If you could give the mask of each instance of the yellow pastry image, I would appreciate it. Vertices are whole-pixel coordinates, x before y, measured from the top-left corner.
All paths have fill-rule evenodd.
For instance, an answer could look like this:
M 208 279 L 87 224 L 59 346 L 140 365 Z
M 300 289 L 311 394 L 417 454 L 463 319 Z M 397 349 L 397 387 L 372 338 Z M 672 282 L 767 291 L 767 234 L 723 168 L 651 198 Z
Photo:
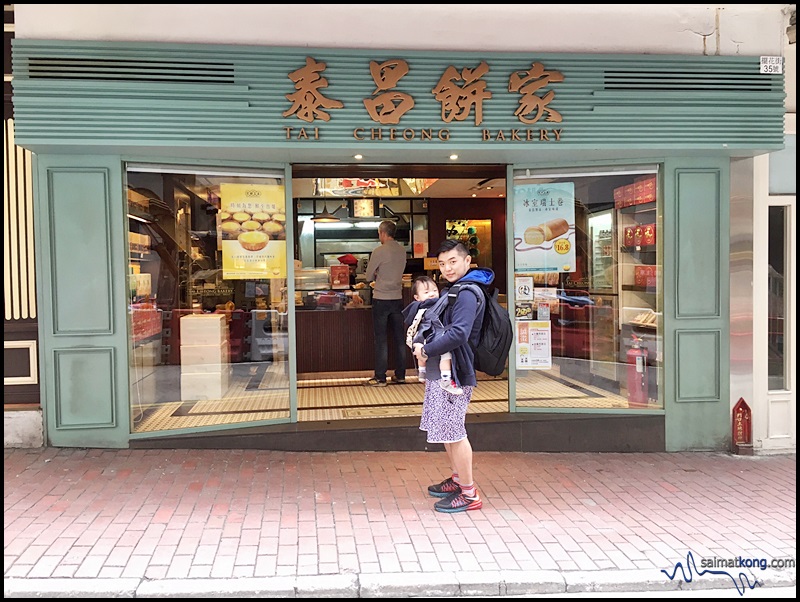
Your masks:
M 242 222 L 241 226 L 242 230 L 247 231 L 253 231 L 257 230 L 261 227 L 261 223 L 257 221 L 253 220 Z
M 235 221 L 224 221 L 220 226 L 220 231 L 221 229 L 223 239 L 230 239 L 234 238 L 239 235 L 240 229 L 240 224 Z
M 252 219 L 260 222 L 264 222 L 269 220 L 271 216 L 267 213 L 263 212 L 258 212 L 253 214 Z
M 251 220 L 251 216 L 249 213 L 245 212 L 235 212 L 232 217 L 235 221 L 242 223 Z
M 260 231 L 247 231 L 242 233 L 238 236 L 238 240 L 243 248 L 249 251 L 259 251 L 265 248 L 269 240 L 269 236 L 265 233 Z
M 231 219 L 231 213 L 222 211 L 218 213 L 219 221 L 222 222 Z
M 284 221 L 285 223 L 285 214 L 280 213 L 276 213 L 272 215 L 272 220 L 283 223 Z
M 564 218 L 557 218 L 536 226 L 527 228 L 524 234 L 524 239 L 527 244 L 536 245 L 540 245 L 545 242 L 555 239 L 569 231 L 569 224 Z
M 261 229 L 269 234 L 271 239 L 276 239 L 280 238 L 285 235 L 284 227 L 282 224 L 275 221 L 266 221 L 261 225 Z

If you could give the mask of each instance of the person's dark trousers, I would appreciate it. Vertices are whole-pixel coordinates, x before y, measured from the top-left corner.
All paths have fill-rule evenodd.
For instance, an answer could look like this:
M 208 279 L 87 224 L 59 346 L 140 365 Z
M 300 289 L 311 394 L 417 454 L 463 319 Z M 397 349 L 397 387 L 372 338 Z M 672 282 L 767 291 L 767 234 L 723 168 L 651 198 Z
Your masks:
M 375 380 L 385 381 L 388 367 L 388 349 L 387 330 L 391 329 L 395 351 L 395 377 L 399 379 L 405 379 L 406 361 L 406 350 L 404 328 L 402 312 L 403 306 L 402 300 L 382 300 L 373 298 L 372 307 L 374 330 L 375 360 Z

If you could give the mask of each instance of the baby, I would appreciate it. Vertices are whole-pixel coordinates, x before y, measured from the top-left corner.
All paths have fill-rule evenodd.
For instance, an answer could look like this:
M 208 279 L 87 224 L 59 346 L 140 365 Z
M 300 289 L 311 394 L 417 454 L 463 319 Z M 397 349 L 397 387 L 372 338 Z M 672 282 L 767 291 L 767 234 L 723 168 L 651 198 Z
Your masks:
M 425 311 L 439 301 L 439 292 L 438 287 L 431 277 L 422 276 L 415 279 L 412 289 L 414 301 L 404 309 L 403 314 L 408 325 L 406 343 L 412 350 L 414 343 L 426 342 L 423 333 L 419 331 Z M 459 395 L 463 393 L 463 389 L 458 386 L 452 377 L 452 355 L 448 352 L 441 355 L 439 365 L 441 376 L 439 383 L 442 389 L 452 394 Z M 418 359 L 418 373 L 420 382 L 425 380 L 426 368 L 426 360 Z

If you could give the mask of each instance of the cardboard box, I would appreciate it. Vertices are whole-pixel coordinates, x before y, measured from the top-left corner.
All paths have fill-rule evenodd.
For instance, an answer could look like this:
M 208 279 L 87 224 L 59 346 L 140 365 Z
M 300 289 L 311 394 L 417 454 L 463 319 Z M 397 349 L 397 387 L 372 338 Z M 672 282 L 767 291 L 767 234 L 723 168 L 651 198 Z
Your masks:
M 181 362 L 181 368 L 183 373 L 206 373 L 221 372 L 229 367 L 230 360 L 230 344 L 226 342 L 219 346 L 207 345 L 182 345 L 180 350 Z
M 181 341 L 181 345 L 209 345 L 218 346 L 228 340 L 228 332 L 226 316 L 223 314 L 212 313 L 214 314 L 192 314 L 181 317 L 180 321 Z
M 149 197 L 146 196 L 132 189 L 128 189 L 127 193 L 128 201 L 130 204 L 146 212 L 150 211 L 149 210 Z
M 227 392 L 229 387 L 229 367 L 224 370 L 219 372 L 199 373 L 181 373 L 181 400 L 201 400 L 222 399 Z

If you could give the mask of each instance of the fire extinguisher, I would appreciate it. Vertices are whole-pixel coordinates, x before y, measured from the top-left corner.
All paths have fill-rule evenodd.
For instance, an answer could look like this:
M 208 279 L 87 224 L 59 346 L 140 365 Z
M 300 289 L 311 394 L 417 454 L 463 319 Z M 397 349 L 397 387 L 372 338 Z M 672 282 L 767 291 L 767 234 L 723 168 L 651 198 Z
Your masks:
M 648 402 L 647 352 L 647 350 L 641 346 L 642 338 L 632 334 L 632 348 L 627 351 L 627 378 L 628 400 L 629 407 L 633 408 L 638 407 L 646 407 Z

